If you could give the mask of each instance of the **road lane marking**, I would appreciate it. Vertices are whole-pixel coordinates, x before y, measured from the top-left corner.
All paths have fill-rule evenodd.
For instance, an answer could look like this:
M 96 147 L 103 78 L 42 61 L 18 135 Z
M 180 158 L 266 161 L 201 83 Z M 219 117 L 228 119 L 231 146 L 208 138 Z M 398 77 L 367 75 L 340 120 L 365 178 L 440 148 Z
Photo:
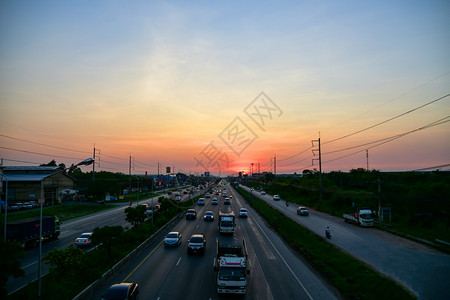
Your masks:
M 25 269 L 35 264 L 37 264 L 37 260 L 36 262 L 34 262 L 23 267 L 21 268 L 24 269 Z
M 122 282 L 122 283 L 126 282 L 129 277 L 147 260 L 162 243 L 163 243 L 164 239 L 162 239 L 160 243 L 142 260 L 136 267 Z M 171 230 L 175 230 L 180 224 L 183 220 L 183 219 L 178 222 L 178 224 Z
M 181 260 L 181 257 L 180 257 L 177 262 L 176 265 L 177 266 L 178 266 Z
M 262 229 L 262 228 L 256 220 L 256 219 L 253 220 L 256 222 L 254 222 L 259 228 L 262 234 L 266 237 L 268 242 L 271 244 L 274 249 L 278 254 L 281 259 L 284 263 L 285 265 L 297 281 L 305 292 L 309 298 L 309 299 L 313 300 L 312 296 L 310 295 L 303 284 L 293 271 L 275 246 L 267 235 Z

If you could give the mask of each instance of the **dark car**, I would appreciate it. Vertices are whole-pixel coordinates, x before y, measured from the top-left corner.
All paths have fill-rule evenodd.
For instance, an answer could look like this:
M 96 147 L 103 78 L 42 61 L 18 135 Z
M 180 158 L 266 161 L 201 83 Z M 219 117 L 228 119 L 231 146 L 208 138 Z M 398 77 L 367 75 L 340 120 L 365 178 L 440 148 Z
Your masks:
M 194 254 L 198 253 L 199 254 L 203 254 L 205 250 L 206 242 L 205 236 L 202 234 L 193 234 L 189 240 L 188 241 L 188 245 L 187 250 L 188 254 Z
M 139 293 L 138 284 L 136 283 L 120 283 L 116 284 L 113 284 L 108 290 L 102 297 L 103 300 L 135 300 L 139 299 Z
M 214 219 L 214 215 L 212 211 L 206 211 L 204 215 L 204 221 L 213 221 Z
M 305 207 L 298 207 L 297 212 L 298 215 L 307 216 L 309 215 L 309 212 L 307 208 Z
M 188 209 L 188 211 L 186 213 L 186 219 L 196 219 L 196 210 L 194 209 Z

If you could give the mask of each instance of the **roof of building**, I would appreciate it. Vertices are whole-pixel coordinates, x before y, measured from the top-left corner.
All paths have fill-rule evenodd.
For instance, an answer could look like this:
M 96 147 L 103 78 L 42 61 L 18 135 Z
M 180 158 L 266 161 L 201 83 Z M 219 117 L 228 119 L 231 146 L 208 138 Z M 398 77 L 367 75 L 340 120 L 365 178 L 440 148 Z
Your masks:
M 52 171 L 62 168 L 59 166 L 4 166 L 3 169 L 5 171 L 29 171 Z
M 50 177 L 53 175 L 57 175 L 55 174 L 8 174 L 10 175 L 3 176 L 3 181 L 14 182 L 39 182 L 46 178 L 46 177 Z M 72 179 L 74 179 L 72 177 L 67 175 L 68 174 L 63 174 L 65 175 Z

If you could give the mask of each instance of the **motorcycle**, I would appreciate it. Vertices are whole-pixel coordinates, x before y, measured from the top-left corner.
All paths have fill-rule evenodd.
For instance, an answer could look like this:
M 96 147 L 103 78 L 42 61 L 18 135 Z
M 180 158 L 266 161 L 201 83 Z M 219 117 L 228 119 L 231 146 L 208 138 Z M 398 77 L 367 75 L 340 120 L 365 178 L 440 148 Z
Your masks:
M 286 201 L 286 206 L 288 207 L 289 206 L 289 202 Z
M 328 227 L 325 231 L 325 234 L 328 239 L 331 239 L 331 232 L 329 228 Z

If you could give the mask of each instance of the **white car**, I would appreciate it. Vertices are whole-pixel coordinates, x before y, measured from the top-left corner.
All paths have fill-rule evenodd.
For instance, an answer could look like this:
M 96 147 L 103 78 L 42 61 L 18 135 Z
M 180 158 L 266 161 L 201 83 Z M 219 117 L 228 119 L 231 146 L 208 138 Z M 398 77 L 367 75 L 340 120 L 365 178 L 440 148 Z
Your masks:
M 181 244 L 182 236 L 179 232 L 169 232 L 166 236 L 164 240 L 164 246 L 167 247 L 176 247 L 180 245 Z
M 273 200 L 277 201 L 280 200 L 280 196 L 278 195 L 274 195 L 273 198 Z
M 88 247 L 92 245 L 92 242 L 91 237 L 93 233 L 91 232 L 87 232 L 89 233 L 83 233 L 78 237 L 75 240 L 75 246 L 80 247 Z
M 266 195 L 266 192 L 265 191 L 261 191 L 261 195 Z
M 200 198 L 198 201 L 198 205 L 201 206 L 205 205 L 205 199 L 204 198 Z
M 248 212 L 246 208 L 241 208 L 239 213 L 239 217 L 244 217 L 244 218 L 248 217 Z
M 213 198 L 211 204 L 214 205 L 218 205 L 218 199 L 217 198 Z

